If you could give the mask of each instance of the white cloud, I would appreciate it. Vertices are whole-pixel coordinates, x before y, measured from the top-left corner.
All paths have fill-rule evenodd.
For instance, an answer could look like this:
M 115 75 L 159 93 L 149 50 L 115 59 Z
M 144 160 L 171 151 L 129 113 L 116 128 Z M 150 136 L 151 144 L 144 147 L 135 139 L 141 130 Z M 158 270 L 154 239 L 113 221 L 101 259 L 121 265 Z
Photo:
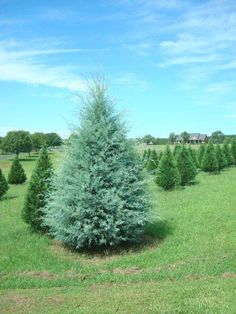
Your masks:
M 46 55 L 68 53 L 87 52 L 87 49 L 63 49 L 59 48 L 45 49 L 38 49 L 22 50 L 23 44 L 12 40 L 0 42 L 0 80 L 5 81 L 12 81 L 30 84 L 37 84 L 67 89 L 73 91 L 86 91 L 86 83 L 77 73 L 73 72 L 69 66 L 51 65 L 42 58 L 41 57 Z

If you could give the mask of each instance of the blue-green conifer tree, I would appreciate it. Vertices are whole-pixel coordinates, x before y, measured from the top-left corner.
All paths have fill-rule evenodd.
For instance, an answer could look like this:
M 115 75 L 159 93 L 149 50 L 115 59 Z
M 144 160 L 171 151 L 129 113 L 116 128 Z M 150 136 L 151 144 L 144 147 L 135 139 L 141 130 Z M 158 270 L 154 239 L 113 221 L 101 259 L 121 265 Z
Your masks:
M 142 163 L 130 141 L 126 137 L 126 129 L 119 116 L 115 111 L 112 103 L 107 94 L 104 84 L 96 80 L 90 87 L 88 96 L 85 100 L 85 105 L 80 116 L 80 125 L 77 130 L 78 136 L 73 138 L 66 157 L 53 185 L 54 189 L 45 208 L 44 224 L 49 227 L 49 232 L 57 239 L 76 249 L 103 246 L 113 246 L 125 242 L 131 242 L 139 240 L 146 224 L 149 220 L 149 203 L 142 173 Z

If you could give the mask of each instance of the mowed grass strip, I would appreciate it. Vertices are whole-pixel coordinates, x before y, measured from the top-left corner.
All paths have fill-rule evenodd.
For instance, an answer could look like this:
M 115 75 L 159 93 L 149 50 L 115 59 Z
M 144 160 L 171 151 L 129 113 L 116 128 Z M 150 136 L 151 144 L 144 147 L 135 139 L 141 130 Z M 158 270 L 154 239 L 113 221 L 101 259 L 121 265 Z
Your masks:
M 95 252 L 75 252 L 44 235 L 32 234 L 20 217 L 28 182 L 19 186 L 12 186 L 5 197 L 0 203 L 0 242 L 1 250 L 0 263 L 1 285 L 1 311 L 11 313 L 21 312 L 40 313 L 112 313 L 116 312 L 137 313 L 179 313 L 233 313 L 233 291 L 236 287 L 235 275 L 236 271 L 235 241 L 236 237 L 235 222 L 236 194 L 236 168 L 232 167 L 219 175 L 198 174 L 196 185 L 170 192 L 163 192 L 153 182 L 153 177 L 148 177 L 150 191 L 153 201 L 153 212 L 161 218 L 147 227 L 144 245 L 121 248 L 115 251 Z M 37 155 L 28 157 L 23 154 L 22 163 L 29 179 Z M 11 160 L 1 160 L 0 165 L 6 175 L 9 170 Z M 63 153 L 55 152 L 51 155 L 57 166 L 63 158 Z

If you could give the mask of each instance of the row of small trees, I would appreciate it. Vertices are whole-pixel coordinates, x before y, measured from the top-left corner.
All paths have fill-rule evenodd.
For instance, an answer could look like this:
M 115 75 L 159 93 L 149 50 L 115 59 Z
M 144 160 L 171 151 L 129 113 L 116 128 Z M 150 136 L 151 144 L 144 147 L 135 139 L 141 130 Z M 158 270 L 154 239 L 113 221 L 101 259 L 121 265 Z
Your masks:
M 42 209 L 46 203 L 46 198 L 50 190 L 52 181 L 51 180 L 53 172 L 52 163 L 50 159 L 46 147 L 41 150 L 30 180 L 25 200 L 24 207 L 22 213 L 22 217 L 26 223 L 30 225 L 32 230 L 39 231 L 45 231 L 46 229 L 42 223 L 43 214 Z M 19 160 L 18 155 L 16 155 L 15 159 L 14 159 L 9 172 L 7 180 L 6 179 L 0 168 L 0 198 L 7 192 L 9 188 L 9 184 L 21 184 L 25 182 L 27 178 L 24 170 Z
M 144 167 L 150 172 L 156 174 L 156 183 L 164 189 L 169 190 L 179 185 L 187 185 L 192 184 L 197 174 L 198 170 L 202 170 L 206 172 L 213 173 L 219 172 L 225 168 L 236 164 L 236 141 L 234 140 L 230 146 L 228 142 L 226 142 L 222 145 L 213 145 L 212 141 L 211 143 L 201 145 L 198 151 L 184 145 L 176 145 L 172 154 L 168 145 L 163 153 L 161 152 L 158 156 L 155 150 L 145 150 L 143 155 Z
M 5 152 L 9 152 L 14 153 L 18 155 L 21 152 L 25 152 L 29 153 L 33 150 L 39 151 L 38 150 L 45 146 L 50 147 L 55 147 L 60 146 L 62 145 L 62 141 L 61 136 L 54 132 L 50 133 L 48 133 L 36 132 L 32 134 L 26 131 L 20 130 L 18 131 L 11 131 L 7 133 L 5 137 L 0 139 L 0 148 Z

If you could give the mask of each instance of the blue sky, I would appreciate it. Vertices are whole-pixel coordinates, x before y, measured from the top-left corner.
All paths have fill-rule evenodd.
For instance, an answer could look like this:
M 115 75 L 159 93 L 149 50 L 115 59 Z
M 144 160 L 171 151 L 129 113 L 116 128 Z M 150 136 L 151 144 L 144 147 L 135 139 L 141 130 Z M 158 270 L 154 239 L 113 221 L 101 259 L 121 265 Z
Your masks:
M 89 0 L 85 1 L 35 0 L 0 0 L 0 135 L 4 135 L 8 130 L 21 129 L 46 132 L 55 131 L 64 136 L 68 135 L 75 120 L 76 113 L 81 105 L 77 94 L 83 94 L 86 90 L 86 79 L 98 74 L 104 75 L 110 88 L 110 93 L 116 102 L 118 110 L 123 112 L 129 128 L 129 135 L 133 137 L 142 136 L 149 133 L 155 136 L 166 137 L 171 132 L 179 133 L 183 131 L 209 133 L 219 129 L 228 134 L 236 134 L 236 0 L 197 1 L 179 0 Z

